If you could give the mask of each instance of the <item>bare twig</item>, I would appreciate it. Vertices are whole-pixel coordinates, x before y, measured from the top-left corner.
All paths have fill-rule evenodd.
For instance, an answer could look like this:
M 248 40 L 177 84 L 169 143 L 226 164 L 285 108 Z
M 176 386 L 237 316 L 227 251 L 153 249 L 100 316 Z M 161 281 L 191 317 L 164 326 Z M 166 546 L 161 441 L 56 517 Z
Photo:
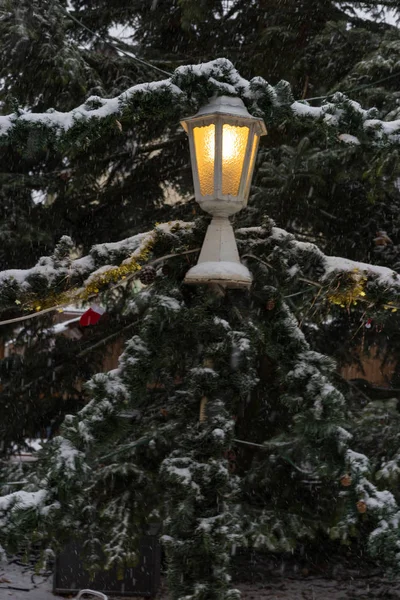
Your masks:
M 360 389 L 356 384 L 349 380 L 343 377 L 340 373 L 336 372 L 335 375 L 348 385 L 350 387 L 356 390 L 368 403 L 371 402 L 371 398 Z
M 280 454 L 280 457 L 287 461 L 290 464 L 299 472 L 303 474 L 310 475 L 314 475 L 314 473 L 302 469 L 295 464 L 291 459 L 284 455 Z M 252 446 L 261 448 L 265 450 L 269 450 L 268 446 L 261 444 L 238 439 L 234 438 L 234 440 L 233 441 L 240 444 Z
M 243 255 L 242 258 L 251 258 L 259 262 L 268 268 L 272 268 L 273 270 L 273 266 L 269 263 L 265 261 L 254 255 L 250 254 L 245 254 L 247 255 Z

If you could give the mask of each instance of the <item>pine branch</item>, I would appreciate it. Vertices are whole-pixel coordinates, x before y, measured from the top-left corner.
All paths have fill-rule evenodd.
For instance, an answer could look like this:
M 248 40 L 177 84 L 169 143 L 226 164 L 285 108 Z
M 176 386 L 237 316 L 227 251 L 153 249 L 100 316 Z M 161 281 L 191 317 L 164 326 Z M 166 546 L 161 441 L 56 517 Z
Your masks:
M 63 304 L 58 305 L 26 315 L 12 319 L 0 321 L 0 326 L 17 323 L 39 317 L 50 312 L 58 311 L 70 305 L 70 301 Z M 169 254 L 147 262 L 146 265 L 151 266 L 172 258 L 183 256 L 193 253 L 199 252 L 201 248 L 197 248 L 179 253 Z M 108 287 L 105 291 L 112 291 L 112 290 L 125 285 L 129 281 L 140 277 L 140 272 L 136 272 L 128 276 L 122 281 Z M 98 297 L 101 292 L 88 296 L 87 300 L 92 300 Z
M 281 229 L 273 228 L 272 235 L 276 240 L 277 247 L 281 241 L 286 245 L 293 261 L 297 262 L 299 269 L 298 279 L 319 288 L 325 287 L 329 290 L 329 281 L 341 275 L 350 275 L 354 278 L 363 277 L 379 288 L 383 299 L 384 296 L 383 308 L 397 310 L 400 306 L 391 299 L 398 298 L 400 291 L 400 278 L 396 272 L 388 268 L 350 260 L 345 258 L 326 256 L 315 244 L 298 241 L 289 233 Z M 30 286 L 30 280 L 34 281 L 37 276 L 48 279 L 49 292 L 51 292 L 55 275 L 66 284 L 65 289 L 74 290 L 76 301 L 79 301 L 79 290 L 73 288 L 78 276 L 81 280 L 83 272 L 82 264 L 86 265 L 86 286 L 96 275 L 99 269 L 94 267 L 95 263 L 94 257 L 98 261 L 98 253 L 96 245 L 91 251 L 92 255 L 73 261 L 66 267 L 60 267 L 49 273 L 48 264 L 44 268 L 40 265 L 18 273 L 18 281 L 15 280 L 15 270 L 0 272 L 0 302 L 3 295 L 9 299 L 10 286 L 17 298 L 19 293 L 22 299 Z M 140 253 L 140 248 L 144 248 L 155 232 L 146 232 L 123 241 L 121 247 L 121 254 L 126 249 L 127 257 L 132 256 L 132 246 L 136 246 L 135 253 Z M 0 325 L 17 323 L 37 317 L 49 312 L 57 310 L 74 301 L 73 292 L 66 302 L 19 317 L 2 321 Z M 97 289 L 93 293 L 86 295 L 85 300 L 90 300 L 97 297 L 103 292 L 124 285 L 128 281 L 138 277 L 139 273 L 135 271 L 113 285 L 109 284 L 101 290 Z M 160 257 L 145 263 L 151 265 L 176 257 L 198 252 L 197 248 L 178 253 Z M 314 263 L 318 274 L 319 282 L 302 275 L 302 269 L 310 270 L 308 263 L 311 259 L 311 268 Z M 247 253 L 242 257 L 256 260 L 268 268 L 272 268 L 270 263 L 252 253 Z M 107 244 L 102 244 L 101 249 L 101 257 L 105 264 L 110 258 L 107 252 Z M 173 222 L 162 226 L 167 232 L 171 231 L 177 223 Z M 370 299 L 360 296 L 357 301 L 370 303 Z M 244 233 L 247 229 L 242 229 L 238 231 Z
M 274 88 L 261 78 L 255 78 L 250 81 L 243 79 L 229 61 L 221 58 L 201 65 L 190 65 L 176 69 L 173 75 L 167 79 L 133 86 L 118 96 L 108 99 L 92 96 L 85 103 L 69 112 L 51 111 L 44 113 L 29 113 L 22 110 L 16 113 L 0 117 L 0 140 L 7 144 L 7 139 L 16 130 L 24 137 L 29 131 L 47 135 L 47 142 L 55 145 L 76 144 L 76 138 L 85 139 L 86 148 L 92 138 L 97 139 L 106 132 L 98 129 L 100 122 L 105 120 L 108 128 L 113 130 L 117 126 L 116 119 L 131 123 L 133 114 L 135 126 L 147 123 L 146 107 L 150 95 L 154 105 L 152 110 L 163 114 L 165 122 L 176 123 L 177 110 L 183 114 L 193 110 L 192 97 L 204 97 L 204 91 L 208 86 L 208 94 L 234 93 L 243 98 L 250 104 L 250 108 L 262 113 L 261 106 L 268 109 L 273 120 L 275 111 L 279 115 L 283 107 L 287 107 L 294 117 L 301 118 L 306 117 L 321 121 L 328 129 L 341 129 L 341 123 L 348 133 L 348 124 L 356 114 L 358 122 L 357 128 L 360 135 L 369 134 L 369 144 L 399 144 L 399 138 L 396 134 L 400 129 L 400 120 L 387 122 L 375 118 L 376 111 L 363 110 L 357 103 L 353 103 L 339 93 L 332 95 L 330 102 L 324 101 L 321 107 L 312 107 L 302 102 L 289 100 L 288 92 L 283 98 L 279 88 Z
M 91 346 L 83 350 L 76 355 L 76 358 L 82 358 L 100 347 L 101 347 L 122 334 L 136 325 L 136 321 L 129 324 L 123 328 L 104 338 L 97 342 Z M 46 379 L 46 375 L 42 375 L 26 384 L 21 388 L 17 390 L 19 394 L 25 392 L 38 383 Z M 63 363 L 52 367 L 52 374 L 60 372 L 65 368 L 65 364 Z M 2 392 L 4 392 L 11 388 L 15 389 L 15 383 L 11 382 L 2 386 Z

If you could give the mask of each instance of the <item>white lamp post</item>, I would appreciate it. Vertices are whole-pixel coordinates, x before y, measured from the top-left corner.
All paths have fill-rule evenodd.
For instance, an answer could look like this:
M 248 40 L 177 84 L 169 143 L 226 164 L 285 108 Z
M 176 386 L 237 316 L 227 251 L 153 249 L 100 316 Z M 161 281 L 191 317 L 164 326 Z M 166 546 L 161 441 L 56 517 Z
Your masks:
M 205 237 L 197 265 L 190 269 L 185 278 L 185 283 L 194 284 L 203 284 L 216 283 L 228 288 L 239 287 L 250 287 L 252 279 L 249 270 L 241 264 L 233 231 L 229 216 L 243 209 L 247 204 L 258 145 L 260 136 L 267 133 L 264 121 L 250 115 L 241 99 L 236 97 L 221 96 L 213 98 L 194 115 L 181 122 L 189 138 L 192 168 L 196 200 L 202 208 L 213 216 Z

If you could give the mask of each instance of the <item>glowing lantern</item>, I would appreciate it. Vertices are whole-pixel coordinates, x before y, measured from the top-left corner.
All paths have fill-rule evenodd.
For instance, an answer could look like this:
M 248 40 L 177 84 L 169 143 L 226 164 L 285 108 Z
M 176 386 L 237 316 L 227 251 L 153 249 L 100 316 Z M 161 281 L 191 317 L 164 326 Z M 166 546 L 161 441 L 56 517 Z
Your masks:
M 263 120 L 250 115 L 241 99 L 235 97 L 221 96 L 214 98 L 195 115 L 186 119 L 181 123 L 189 137 L 191 160 L 196 200 L 204 210 L 213 216 L 204 241 L 198 264 L 187 273 L 185 282 L 194 284 L 207 283 L 217 283 L 226 287 L 249 287 L 251 283 L 251 275 L 247 268 L 241 264 L 229 216 L 244 208 L 247 204 L 260 135 L 266 134 L 266 128 Z

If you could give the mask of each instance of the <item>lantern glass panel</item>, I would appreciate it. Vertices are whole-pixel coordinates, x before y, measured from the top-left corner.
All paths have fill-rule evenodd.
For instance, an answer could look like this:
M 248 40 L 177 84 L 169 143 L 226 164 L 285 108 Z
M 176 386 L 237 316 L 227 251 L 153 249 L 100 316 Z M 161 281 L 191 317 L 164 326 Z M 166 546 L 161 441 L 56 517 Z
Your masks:
M 249 134 L 249 128 L 236 126 L 227 124 L 224 124 L 222 130 L 222 194 L 236 196 L 238 195 Z
M 257 151 L 259 139 L 259 135 L 254 135 L 252 147 L 250 160 L 248 168 L 244 198 L 247 200 L 250 190 L 251 183 Z
M 214 192 L 214 175 L 215 153 L 215 124 L 209 124 L 211 125 L 200 127 L 194 127 L 193 132 L 196 158 L 200 188 L 200 192 L 202 196 L 212 195 Z

